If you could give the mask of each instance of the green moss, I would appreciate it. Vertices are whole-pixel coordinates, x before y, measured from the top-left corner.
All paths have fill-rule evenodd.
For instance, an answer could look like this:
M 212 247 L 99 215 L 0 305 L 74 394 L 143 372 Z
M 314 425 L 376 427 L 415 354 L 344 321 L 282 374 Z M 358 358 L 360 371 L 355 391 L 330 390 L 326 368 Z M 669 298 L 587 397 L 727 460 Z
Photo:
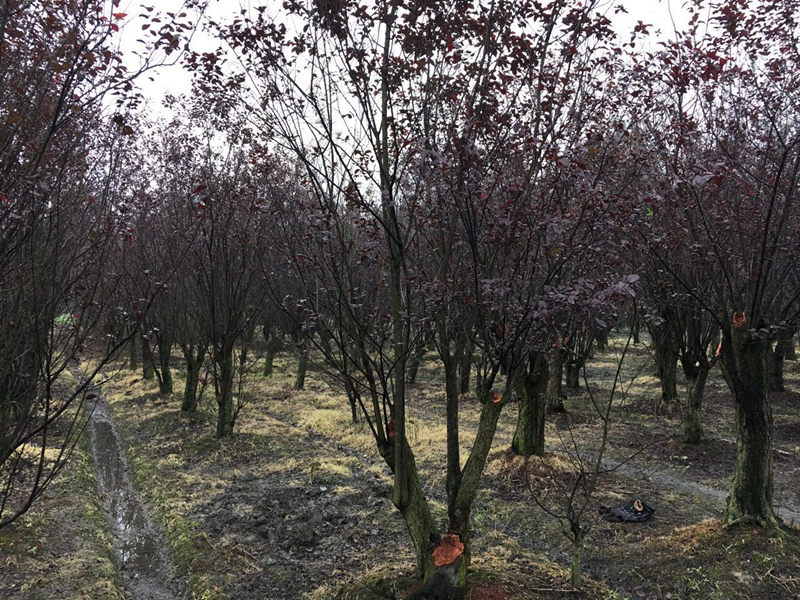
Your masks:
M 414 578 L 407 576 L 399 576 L 387 571 L 380 571 L 371 573 L 353 580 L 344 586 L 333 595 L 333 600 L 384 600 L 402 597 L 414 583 Z

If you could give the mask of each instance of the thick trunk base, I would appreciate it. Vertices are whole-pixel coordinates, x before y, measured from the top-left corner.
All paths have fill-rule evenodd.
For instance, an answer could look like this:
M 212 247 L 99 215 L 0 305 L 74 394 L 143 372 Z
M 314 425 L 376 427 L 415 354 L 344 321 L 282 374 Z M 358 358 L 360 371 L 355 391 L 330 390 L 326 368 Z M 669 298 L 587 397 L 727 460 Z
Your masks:
M 426 582 L 418 589 L 406 597 L 406 600 L 461 600 L 465 597 L 467 562 L 464 557 L 460 557 L 454 563 L 437 568 Z
M 522 381 L 517 425 L 512 444 L 512 449 L 518 456 L 544 455 L 545 404 L 544 389 L 547 384 L 548 372 L 547 360 L 545 356 L 537 353 L 530 358 L 527 372 Z
M 672 408 L 676 406 L 678 397 L 677 388 L 677 370 L 678 352 L 671 350 L 657 353 L 659 360 L 658 371 L 661 387 L 661 395 L 660 402 L 656 409 L 657 414 L 663 411 L 671 412 Z
M 187 379 L 185 383 L 184 392 L 181 406 L 181 410 L 185 412 L 196 412 L 198 405 L 198 394 L 197 396 L 198 380 L 199 374 L 193 375 L 192 370 L 187 370 Z
M 564 412 L 562 385 L 563 375 L 563 355 L 559 350 L 551 356 L 548 361 L 548 376 L 546 388 L 546 406 L 548 412 Z
M 265 354 L 265 360 L 263 369 L 262 374 L 265 377 L 271 377 L 273 373 L 275 352 L 268 348 Z
M 772 440 L 773 434 L 773 421 L 767 379 L 769 345 L 768 341 L 751 338 L 745 327 L 732 328 L 732 342 L 723 346 L 721 367 L 735 398 L 737 430 L 737 463 L 728 499 L 725 524 L 754 523 L 764 527 L 774 527 L 777 521 L 772 505 L 774 484 Z
M 216 434 L 218 438 L 230 437 L 233 432 L 233 422 L 234 418 L 233 401 L 233 384 L 234 374 L 232 350 L 218 357 L 219 377 L 217 392 L 218 416 Z
M 580 376 L 581 364 L 573 362 L 567 362 L 565 369 L 565 384 L 568 389 L 576 390 L 580 388 Z
M 709 372 L 708 368 L 701 368 L 697 373 L 695 377 L 687 377 L 687 387 L 686 400 L 683 413 L 683 439 L 684 443 L 693 444 L 697 444 L 701 442 L 704 437 L 704 433 L 702 423 L 702 407 L 705 385 Z
M 186 363 L 186 378 L 181 408 L 185 412 L 196 412 L 199 403 L 198 388 L 204 361 L 205 350 L 201 348 L 196 349 L 190 345 L 182 346 L 184 356 Z
M 788 338 L 779 338 L 775 345 L 774 350 L 770 352 L 771 364 L 771 368 L 769 374 L 769 389 L 773 392 L 780 392 L 785 391 L 784 370 L 784 362 L 787 355 L 789 346 L 792 344 L 791 338 L 787 339 Z

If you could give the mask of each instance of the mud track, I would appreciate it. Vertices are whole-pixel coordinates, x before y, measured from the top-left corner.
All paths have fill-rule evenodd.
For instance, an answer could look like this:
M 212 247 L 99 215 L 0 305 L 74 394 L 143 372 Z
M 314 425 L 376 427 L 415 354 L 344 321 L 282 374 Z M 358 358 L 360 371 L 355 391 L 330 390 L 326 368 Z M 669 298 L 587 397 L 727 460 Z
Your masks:
M 90 449 L 95 467 L 98 493 L 111 526 L 118 565 L 120 582 L 129 600 L 178 600 L 185 597 L 167 554 L 165 542 L 151 521 L 146 507 L 130 479 L 123 449 L 109 409 L 97 392 L 93 390 L 87 394 L 91 412 L 89 423 Z

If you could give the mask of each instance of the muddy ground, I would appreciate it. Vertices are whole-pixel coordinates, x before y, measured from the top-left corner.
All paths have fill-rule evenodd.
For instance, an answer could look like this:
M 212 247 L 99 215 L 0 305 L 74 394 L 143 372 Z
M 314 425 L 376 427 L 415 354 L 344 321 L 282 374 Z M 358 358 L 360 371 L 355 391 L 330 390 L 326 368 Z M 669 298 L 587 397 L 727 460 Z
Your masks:
M 402 595 L 413 583 L 411 550 L 404 526 L 390 502 L 391 477 L 375 451 L 366 426 L 350 423 L 346 400 L 320 373 L 310 374 L 305 390 L 293 391 L 294 359 L 287 353 L 276 362 L 276 376 L 264 379 L 253 370 L 233 440 L 215 440 L 213 400 L 206 397 L 197 416 L 180 414 L 179 397 L 159 398 L 156 385 L 120 365 L 107 371 L 102 390 L 123 440 L 131 477 L 164 534 L 173 563 L 185 582 L 188 596 L 200 599 L 390 598 Z M 571 549 L 558 524 L 535 502 L 557 512 L 564 502 L 557 487 L 541 476 L 561 472 L 555 480 L 570 481 L 563 445 L 573 440 L 591 458 L 599 429 L 584 390 L 569 394 L 566 414 L 551 416 L 547 430 L 548 458 L 525 465 L 508 451 L 517 413 L 515 404 L 505 406 L 474 512 L 473 598 L 576 598 L 787 599 L 800 597 L 800 538 L 789 524 L 779 536 L 748 528 L 722 529 L 720 521 L 735 455 L 732 402 L 718 373 L 709 382 L 705 412 L 707 440 L 694 448 L 680 442 L 679 414 L 654 415 L 658 387 L 646 349 L 637 347 L 624 368 L 625 378 L 634 382 L 618 397 L 606 467 L 622 466 L 605 474 L 586 514 L 592 526 L 586 542 L 584 567 L 589 579 L 581 592 L 565 583 Z M 444 520 L 444 397 L 438 363 L 430 354 L 411 393 L 409 435 L 435 514 Z M 787 363 L 788 392 L 773 396 L 776 428 L 776 501 L 787 522 L 800 514 L 800 371 L 796 363 Z M 641 524 L 610 523 L 601 519 L 596 509 L 639 497 L 657 509 L 654 520 Z M 602 388 L 614 370 L 614 348 L 591 362 L 586 376 Z M 462 416 L 465 450 L 478 416 L 478 403 L 466 396 Z M 14 572 L 14 560 L 22 550 L 0 531 L 0 560 Z M 0 598 L 70 597 L 10 595 L 0 586 Z M 31 517 L 46 519 L 46 505 Z

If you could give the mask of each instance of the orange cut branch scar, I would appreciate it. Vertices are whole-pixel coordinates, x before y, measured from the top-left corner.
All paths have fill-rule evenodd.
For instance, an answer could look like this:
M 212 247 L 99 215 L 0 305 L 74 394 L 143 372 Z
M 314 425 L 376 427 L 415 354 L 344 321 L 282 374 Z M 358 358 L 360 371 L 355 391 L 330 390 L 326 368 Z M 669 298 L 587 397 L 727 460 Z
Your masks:
M 457 534 L 453 533 L 449 533 L 444 535 L 442 539 L 433 551 L 434 566 L 437 568 L 451 564 L 457 560 L 464 553 L 464 545 Z

